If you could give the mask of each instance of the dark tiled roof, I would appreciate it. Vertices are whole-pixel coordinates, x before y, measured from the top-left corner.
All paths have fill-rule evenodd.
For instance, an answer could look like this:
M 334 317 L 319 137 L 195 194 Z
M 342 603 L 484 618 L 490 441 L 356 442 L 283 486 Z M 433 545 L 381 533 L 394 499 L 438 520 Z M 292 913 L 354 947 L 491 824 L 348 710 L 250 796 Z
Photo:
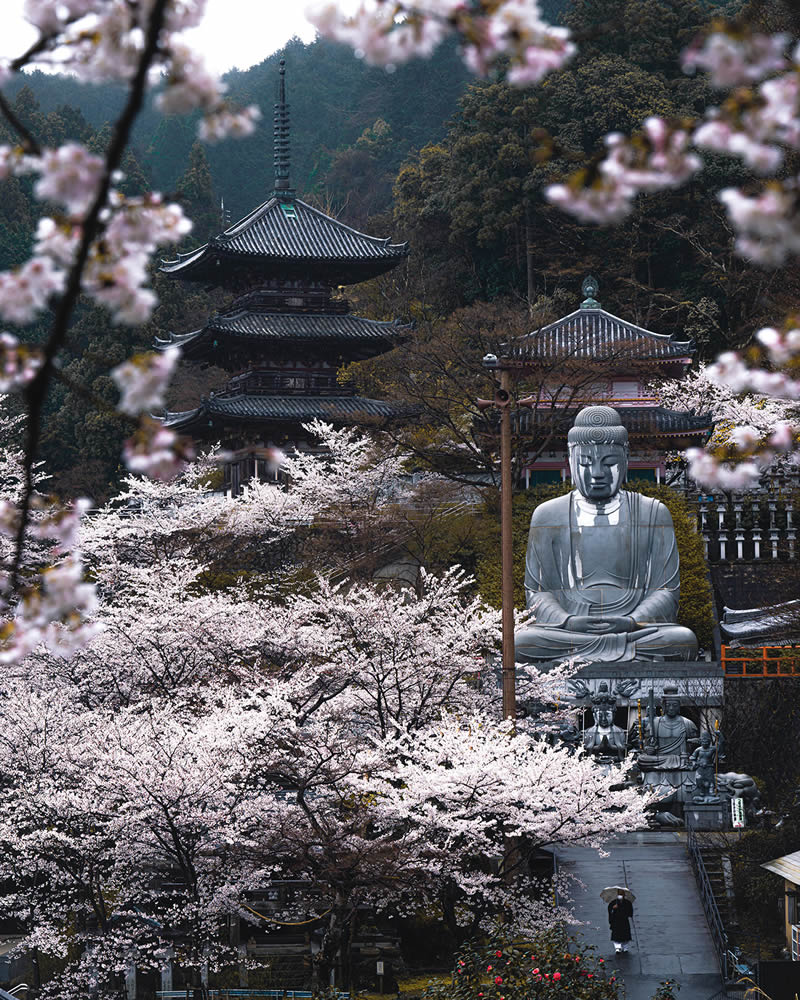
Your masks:
M 325 396 L 232 395 L 212 397 L 204 401 L 198 409 L 180 413 L 168 413 L 165 421 L 166 426 L 178 429 L 200 426 L 210 418 L 217 417 L 222 423 L 227 419 L 234 421 L 254 424 L 276 422 L 304 423 L 316 419 L 337 423 L 358 423 L 363 417 L 384 419 L 402 415 L 406 408 L 388 402 L 355 396 Z
M 678 341 L 668 335 L 655 333 L 621 319 L 600 308 L 593 309 L 581 308 L 565 317 L 515 340 L 503 346 L 503 354 L 516 360 L 551 361 L 574 359 L 612 360 L 617 359 L 661 360 L 691 357 L 696 347 L 692 340 Z
M 671 410 L 661 407 L 628 407 L 618 406 L 616 409 L 624 426 L 631 437 L 683 435 L 696 436 L 712 429 L 713 420 L 710 414 L 697 415 L 682 411 Z M 523 433 L 531 429 L 533 414 L 530 410 L 515 410 L 518 422 L 518 430 Z M 574 416 L 574 411 L 565 411 L 565 425 L 571 426 Z M 552 414 L 548 409 L 545 420 L 552 420 Z
M 205 327 L 187 334 L 170 334 L 169 339 L 156 339 L 156 348 L 163 349 L 174 343 L 184 348 L 184 357 L 205 356 L 214 351 L 214 341 L 249 340 L 286 343 L 301 342 L 305 345 L 314 344 L 335 346 L 336 342 L 342 342 L 343 346 L 358 344 L 362 349 L 359 354 L 375 355 L 389 349 L 404 339 L 410 327 L 396 322 L 375 321 L 348 314 L 318 314 L 268 313 L 239 310 L 233 313 L 218 315 L 211 319 Z
M 245 263 L 254 264 L 264 276 L 293 273 L 300 268 L 317 271 L 333 284 L 347 284 L 380 274 L 393 267 L 408 254 L 408 243 L 391 244 L 389 240 L 370 236 L 345 225 L 298 199 L 282 200 L 273 197 L 202 247 L 173 261 L 163 261 L 160 271 L 193 280 L 220 283 L 229 267 Z

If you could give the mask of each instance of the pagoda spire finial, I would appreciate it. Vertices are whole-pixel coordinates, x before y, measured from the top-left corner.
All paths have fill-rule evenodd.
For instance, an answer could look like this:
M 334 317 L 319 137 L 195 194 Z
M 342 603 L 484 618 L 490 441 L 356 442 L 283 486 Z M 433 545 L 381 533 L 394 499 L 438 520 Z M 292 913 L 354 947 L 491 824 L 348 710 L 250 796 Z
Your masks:
M 290 185 L 289 122 L 289 106 L 286 101 L 285 80 L 285 60 L 281 58 L 279 73 L 279 100 L 274 106 L 274 156 L 275 178 L 275 197 L 293 198 L 293 192 Z

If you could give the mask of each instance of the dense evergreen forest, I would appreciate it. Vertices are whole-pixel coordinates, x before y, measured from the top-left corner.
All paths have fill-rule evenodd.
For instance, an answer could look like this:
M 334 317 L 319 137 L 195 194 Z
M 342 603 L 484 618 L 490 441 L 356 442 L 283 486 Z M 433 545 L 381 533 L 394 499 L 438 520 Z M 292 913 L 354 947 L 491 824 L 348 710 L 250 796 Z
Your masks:
M 233 222 L 269 196 L 272 184 L 272 105 L 276 97 L 278 60 L 285 57 L 292 122 L 292 180 L 301 196 L 357 228 L 411 242 L 409 264 L 378 280 L 347 290 L 354 309 L 368 316 L 413 318 L 418 332 L 409 345 L 350 371 L 366 391 L 411 398 L 424 412 L 409 442 L 422 457 L 442 451 L 443 442 L 430 428 L 464 426 L 459 417 L 481 378 L 479 359 L 488 344 L 575 309 L 581 280 L 589 271 L 599 277 L 604 307 L 660 332 L 681 332 L 696 338 L 702 355 L 745 343 L 757 325 L 787 312 L 800 291 L 797 271 L 762 272 L 733 257 L 730 231 L 714 192 L 746 177 L 740 164 L 710 156 L 702 173 L 684 188 L 642 200 L 634 216 L 618 228 L 581 227 L 544 203 L 542 187 L 591 162 L 606 131 L 633 131 L 648 114 L 690 119 L 715 99 L 703 78 L 683 74 L 678 54 L 711 17 L 741 13 L 743 0 L 550 0 L 546 14 L 569 25 L 579 39 L 579 57 L 538 87 L 515 90 L 498 81 L 469 79 L 454 46 L 443 46 L 430 60 L 399 67 L 393 74 L 367 66 L 342 47 L 320 40 L 307 45 L 295 39 L 258 65 L 225 76 L 232 101 L 261 107 L 263 124 L 253 137 L 205 147 L 196 141 L 192 118 L 160 117 L 151 101 L 141 116 L 125 166 L 125 191 L 161 190 L 181 200 L 196 225 L 183 250 L 202 242 L 221 227 L 220 198 Z M 137 331 L 111 326 L 103 311 L 86 305 L 79 314 L 62 364 L 63 382 L 52 392 L 43 452 L 58 490 L 105 496 L 117 475 L 122 428 L 118 416 L 96 404 L 115 398 L 108 370 L 135 349 L 148 347 L 156 331 L 191 329 L 225 302 L 215 293 L 175 285 L 155 276 L 161 303 L 153 321 Z M 123 97 L 120 91 L 35 72 L 5 88 L 16 114 L 50 145 L 74 138 L 102 150 Z M 0 186 L 0 268 L 14 267 L 29 253 L 37 210 L 27 179 L 8 179 Z M 170 406 L 185 409 L 226 379 L 219 371 L 185 370 L 177 381 Z M 791 5 L 748 2 L 752 19 L 770 17 L 767 27 L 795 29 Z M 12 138 L 0 125 L 0 142 Z M 42 337 L 46 323 L 29 334 Z

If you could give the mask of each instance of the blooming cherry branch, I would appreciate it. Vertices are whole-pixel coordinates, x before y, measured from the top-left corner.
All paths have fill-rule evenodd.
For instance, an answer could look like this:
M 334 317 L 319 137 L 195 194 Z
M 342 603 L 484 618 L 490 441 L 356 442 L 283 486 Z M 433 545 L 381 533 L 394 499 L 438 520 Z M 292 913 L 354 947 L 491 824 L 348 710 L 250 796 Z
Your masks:
M 457 0 L 364 0 L 352 15 L 346 15 L 329 0 L 308 6 L 305 14 L 322 35 L 351 46 L 357 55 L 371 64 L 392 67 L 416 57 L 428 57 L 447 35 L 455 34 L 461 39 L 463 59 L 473 72 L 485 76 L 496 68 L 501 60 L 508 59 L 507 80 L 513 85 L 526 86 L 537 82 L 550 72 L 563 66 L 577 51 L 568 30 L 544 23 L 536 0 L 483 0 L 470 4 Z

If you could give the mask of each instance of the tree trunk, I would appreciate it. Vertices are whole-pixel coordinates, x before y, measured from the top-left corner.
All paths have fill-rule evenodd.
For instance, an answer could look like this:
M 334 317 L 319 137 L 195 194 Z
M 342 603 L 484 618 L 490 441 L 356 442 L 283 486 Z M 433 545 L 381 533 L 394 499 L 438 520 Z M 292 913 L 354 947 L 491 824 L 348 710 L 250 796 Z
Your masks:
M 535 294 L 534 287 L 534 275 L 533 256 L 534 242 L 532 212 L 530 204 L 526 202 L 525 211 L 525 232 L 526 254 L 527 294 L 527 299 L 529 315 L 533 314 L 533 306 Z

